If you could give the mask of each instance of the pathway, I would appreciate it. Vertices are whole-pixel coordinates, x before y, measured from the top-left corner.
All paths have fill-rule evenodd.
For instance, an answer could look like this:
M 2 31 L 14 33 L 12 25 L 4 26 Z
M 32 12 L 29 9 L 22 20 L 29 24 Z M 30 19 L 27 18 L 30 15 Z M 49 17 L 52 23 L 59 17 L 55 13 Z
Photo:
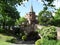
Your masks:
M 34 41 L 19 41 L 15 44 L 11 44 L 14 45 L 34 45 Z
M 14 45 L 35 45 L 33 44 L 11 44 Z

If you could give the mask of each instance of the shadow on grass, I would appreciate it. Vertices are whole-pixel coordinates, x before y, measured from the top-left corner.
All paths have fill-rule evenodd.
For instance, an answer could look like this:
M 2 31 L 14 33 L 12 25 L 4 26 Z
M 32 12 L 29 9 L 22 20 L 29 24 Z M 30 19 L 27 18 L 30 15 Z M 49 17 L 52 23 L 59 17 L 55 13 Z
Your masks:
M 17 38 L 13 38 L 10 40 L 6 40 L 6 42 L 8 42 L 18 44 L 34 44 L 36 42 L 34 40 L 30 41 L 24 41 L 20 39 L 18 40 Z
M 34 44 L 36 42 L 34 41 L 21 41 L 23 40 L 18 41 L 14 39 L 10 40 L 7 40 L 7 42 L 9 42 L 17 44 Z

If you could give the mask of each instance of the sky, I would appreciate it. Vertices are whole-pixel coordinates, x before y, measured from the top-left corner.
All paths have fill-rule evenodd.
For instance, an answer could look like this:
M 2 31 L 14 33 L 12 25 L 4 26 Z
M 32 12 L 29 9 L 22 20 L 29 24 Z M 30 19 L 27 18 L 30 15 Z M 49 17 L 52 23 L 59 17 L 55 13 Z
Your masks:
M 22 5 L 20 7 L 19 5 L 16 7 L 18 11 L 19 12 L 21 17 L 25 16 L 27 12 L 28 13 L 30 10 L 31 4 L 33 7 L 33 9 L 37 16 L 38 14 L 42 9 L 43 11 L 43 2 L 42 4 L 41 0 L 36 1 L 38 0 L 29 0 L 28 2 L 24 1 Z M 57 7 L 55 8 L 59 8 L 60 6 L 60 0 L 55 0 L 53 4 Z

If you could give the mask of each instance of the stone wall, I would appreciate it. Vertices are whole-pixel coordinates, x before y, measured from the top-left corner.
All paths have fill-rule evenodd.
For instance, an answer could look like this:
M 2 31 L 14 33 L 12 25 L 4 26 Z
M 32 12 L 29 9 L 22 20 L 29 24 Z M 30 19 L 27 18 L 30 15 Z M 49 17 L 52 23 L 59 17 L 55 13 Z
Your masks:
M 56 27 L 57 31 L 57 39 L 60 40 L 60 27 Z
M 26 27 L 22 27 L 24 28 L 24 32 L 28 33 L 32 31 L 36 31 L 38 29 L 42 29 L 40 28 L 45 27 L 37 24 L 34 25 L 34 24 L 31 25 L 27 25 Z M 56 27 L 57 33 L 57 39 L 60 39 L 60 27 Z
M 35 31 L 37 29 L 35 25 L 34 24 L 30 24 L 32 25 L 28 25 L 21 28 L 24 28 L 23 31 L 24 29 L 24 32 L 28 33 L 32 31 Z

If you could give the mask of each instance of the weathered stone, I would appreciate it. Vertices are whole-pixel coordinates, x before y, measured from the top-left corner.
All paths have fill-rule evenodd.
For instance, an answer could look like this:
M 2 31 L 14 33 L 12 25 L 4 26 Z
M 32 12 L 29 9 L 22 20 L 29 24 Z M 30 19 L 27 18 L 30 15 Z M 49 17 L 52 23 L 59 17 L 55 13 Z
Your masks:
M 60 40 L 60 28 L 59 27 L 55 28 L 57 29 L 57 39 Z

